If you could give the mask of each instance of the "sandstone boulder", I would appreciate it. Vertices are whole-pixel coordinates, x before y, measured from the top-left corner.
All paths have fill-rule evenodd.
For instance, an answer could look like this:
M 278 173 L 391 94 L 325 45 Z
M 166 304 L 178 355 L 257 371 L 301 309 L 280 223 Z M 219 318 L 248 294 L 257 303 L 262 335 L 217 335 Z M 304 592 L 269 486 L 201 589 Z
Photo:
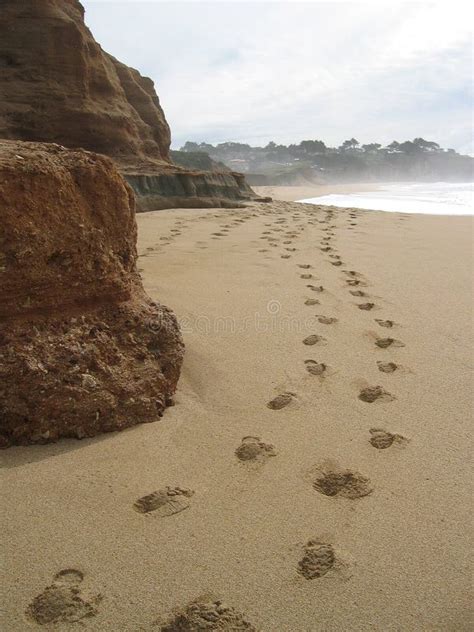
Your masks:
M 85 437 L 157 419 L 171 400 L 179 376 L 183 353 L 183 345 L 176 319 L 171 311 L 150 299 L 144 292 L 136 267 L 136 229 L 133 193 L 109 158 L 82 150 L 72 151 L 58 145 L 0 141 L 0 443 L 5 445 L 53 441 L 61 437 Z

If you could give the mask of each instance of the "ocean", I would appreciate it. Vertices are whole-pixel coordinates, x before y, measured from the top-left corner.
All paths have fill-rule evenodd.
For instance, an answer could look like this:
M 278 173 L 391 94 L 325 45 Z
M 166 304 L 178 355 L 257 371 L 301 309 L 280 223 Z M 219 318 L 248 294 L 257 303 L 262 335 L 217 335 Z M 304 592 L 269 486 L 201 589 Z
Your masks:
M 354 207 L 363 209 L 407 213 L 417 213 L 443 215 L 474 215 L 474 183 L 453 183 L 439 182 L 431 183 L 397 183 L 376 185 L 378 189 L 373 191 L 344 194 L 333 194 L 298 201 L 308 203 L 330 205 L 341 207 Z

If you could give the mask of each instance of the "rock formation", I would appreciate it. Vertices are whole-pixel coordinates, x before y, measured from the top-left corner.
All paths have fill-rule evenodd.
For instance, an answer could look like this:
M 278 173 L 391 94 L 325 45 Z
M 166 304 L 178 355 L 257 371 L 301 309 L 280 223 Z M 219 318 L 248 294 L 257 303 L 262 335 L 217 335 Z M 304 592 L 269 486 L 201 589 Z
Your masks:
M 142 212 L 167 208 L 178 207 L 210 208 L 215 207 L 238 207 L 242 201 L 251 199 L 263 201 L 268 201 L 268 199 L 257 198 L 247 184 L 243 174 L 232 172 L 201 172 L 182 169 L 178 171 L 147 175 L 143 174 L 123 174 L 125 178 L 136 194 L 137 210 Z
M 171 401 L 179 375 L 183 352 L 183 345 L 175 317 L 167 308 L 152 301 L 144 292 L 136 268 L 136 229 L 133 194 L 109 158 L 82 150 L 72 151 L 59 145 L 0 141 L 0 441 L 3 446 L 52 441 L 62 437 L 83 437 L 155 420 Z
M 136 193 L 138 210 L 186 205 L 203 206 L 236 205 L 236 201 L 255 196 L 241 175 L 230 172 L 211 174 L 205 171 L 190 171 L 172 164 L 169 154 L 170 131 L 152 81 L 109 55 L 95 41 L 84 21 L 84 10 L 79 0 L 1 0 L 0 20 L 0 138 L 58 143 L 70 148 L 83 148 L 108 155 L 114 159 Z
M 152 163 L 168 162 L 170 131 L 151 80 L 140 76 L 138 72 L 125 66 L 101 49 L 84 23 L 84 9 L 77 0 L 6 0 L 2 5 L 0 20 L 0 62 L 2 66 L 1 81 L 3 98 L 0 104 L 0 136 L 4 138 L 60 143 L 68 147 L 82 147 L 88 150 L 106 154 L 123 164 L 145 161 Z

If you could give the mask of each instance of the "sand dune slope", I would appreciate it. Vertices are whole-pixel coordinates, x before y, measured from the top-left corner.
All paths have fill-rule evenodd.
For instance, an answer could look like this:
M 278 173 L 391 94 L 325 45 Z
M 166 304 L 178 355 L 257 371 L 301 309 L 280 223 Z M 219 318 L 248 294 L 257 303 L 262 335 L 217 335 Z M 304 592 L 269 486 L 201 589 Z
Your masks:
M 214 621 L 209 629 L 287 632 L 391 630 L 470 631 L 469 587 L 469 474 L 470 412 L 469 287 L 471 274 L 469 219 L 387 214 L 277 202 L 238 210 L 173 210 L 139 215 L 139 263 L 147 293 L 173 307 L 181 323 L 187 350 L 175 404 L 160 421 L 101 438 L 4 451 L 2 531 L 8 596 L 3 607 L 7 631 L 33 630 L 53 599 L 70 606 L 66 617 L 63 606 L 50 629 L 77 630 L 76 617 L 88 631 L 195 630 L 198 620 Z M 196 599 L 208 605 L 187 606 Z

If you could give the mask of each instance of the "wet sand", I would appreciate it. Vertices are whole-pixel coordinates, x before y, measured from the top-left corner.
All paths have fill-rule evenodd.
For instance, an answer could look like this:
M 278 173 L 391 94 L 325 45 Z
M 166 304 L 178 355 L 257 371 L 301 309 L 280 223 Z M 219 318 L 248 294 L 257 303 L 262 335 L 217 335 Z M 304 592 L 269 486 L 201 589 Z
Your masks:
M 134 632 L 161 628 L 152 624 L 198 598 L 223 601 L 243 615 L 222 630 L 258 629 L 263 632 L 364 631 L 467 631 L 473 628 L 470 607 L 470 474 L 471 414 L 470 291 L 472 260 L 469 218 L 402 215 L 277 202 L 233 210 L 172 210 L 138 215 L 140 268 L 148 294 L 176 310 L 188 346 L 175 404 L 156 422 L 99 438 L 3 451 L 2 485 L 3 628 L 11 632 L 40 628 L 24 611 L 50 585 L 58 595 L 65 580 L 79 588 L 81 622 L 46 625 L 42 629 Z M 143 513 L 149 501 L 135 501 L 167 486 L 186 490 L 174 504 Z M 53 581 L 55 574 L 72 569 Z
M 371 183 L 343 183 L 339 184 L 335 183 L 331 184 L 309 184 L 305 186 L 256 186 L 252 187 L 257 194 L 264 197 L 269 196 L 276 200 L 287 201 L 295 201 L 333 194 L 345 194 L 375 191 L 382 185 L 379 183 L 369 182 Z

